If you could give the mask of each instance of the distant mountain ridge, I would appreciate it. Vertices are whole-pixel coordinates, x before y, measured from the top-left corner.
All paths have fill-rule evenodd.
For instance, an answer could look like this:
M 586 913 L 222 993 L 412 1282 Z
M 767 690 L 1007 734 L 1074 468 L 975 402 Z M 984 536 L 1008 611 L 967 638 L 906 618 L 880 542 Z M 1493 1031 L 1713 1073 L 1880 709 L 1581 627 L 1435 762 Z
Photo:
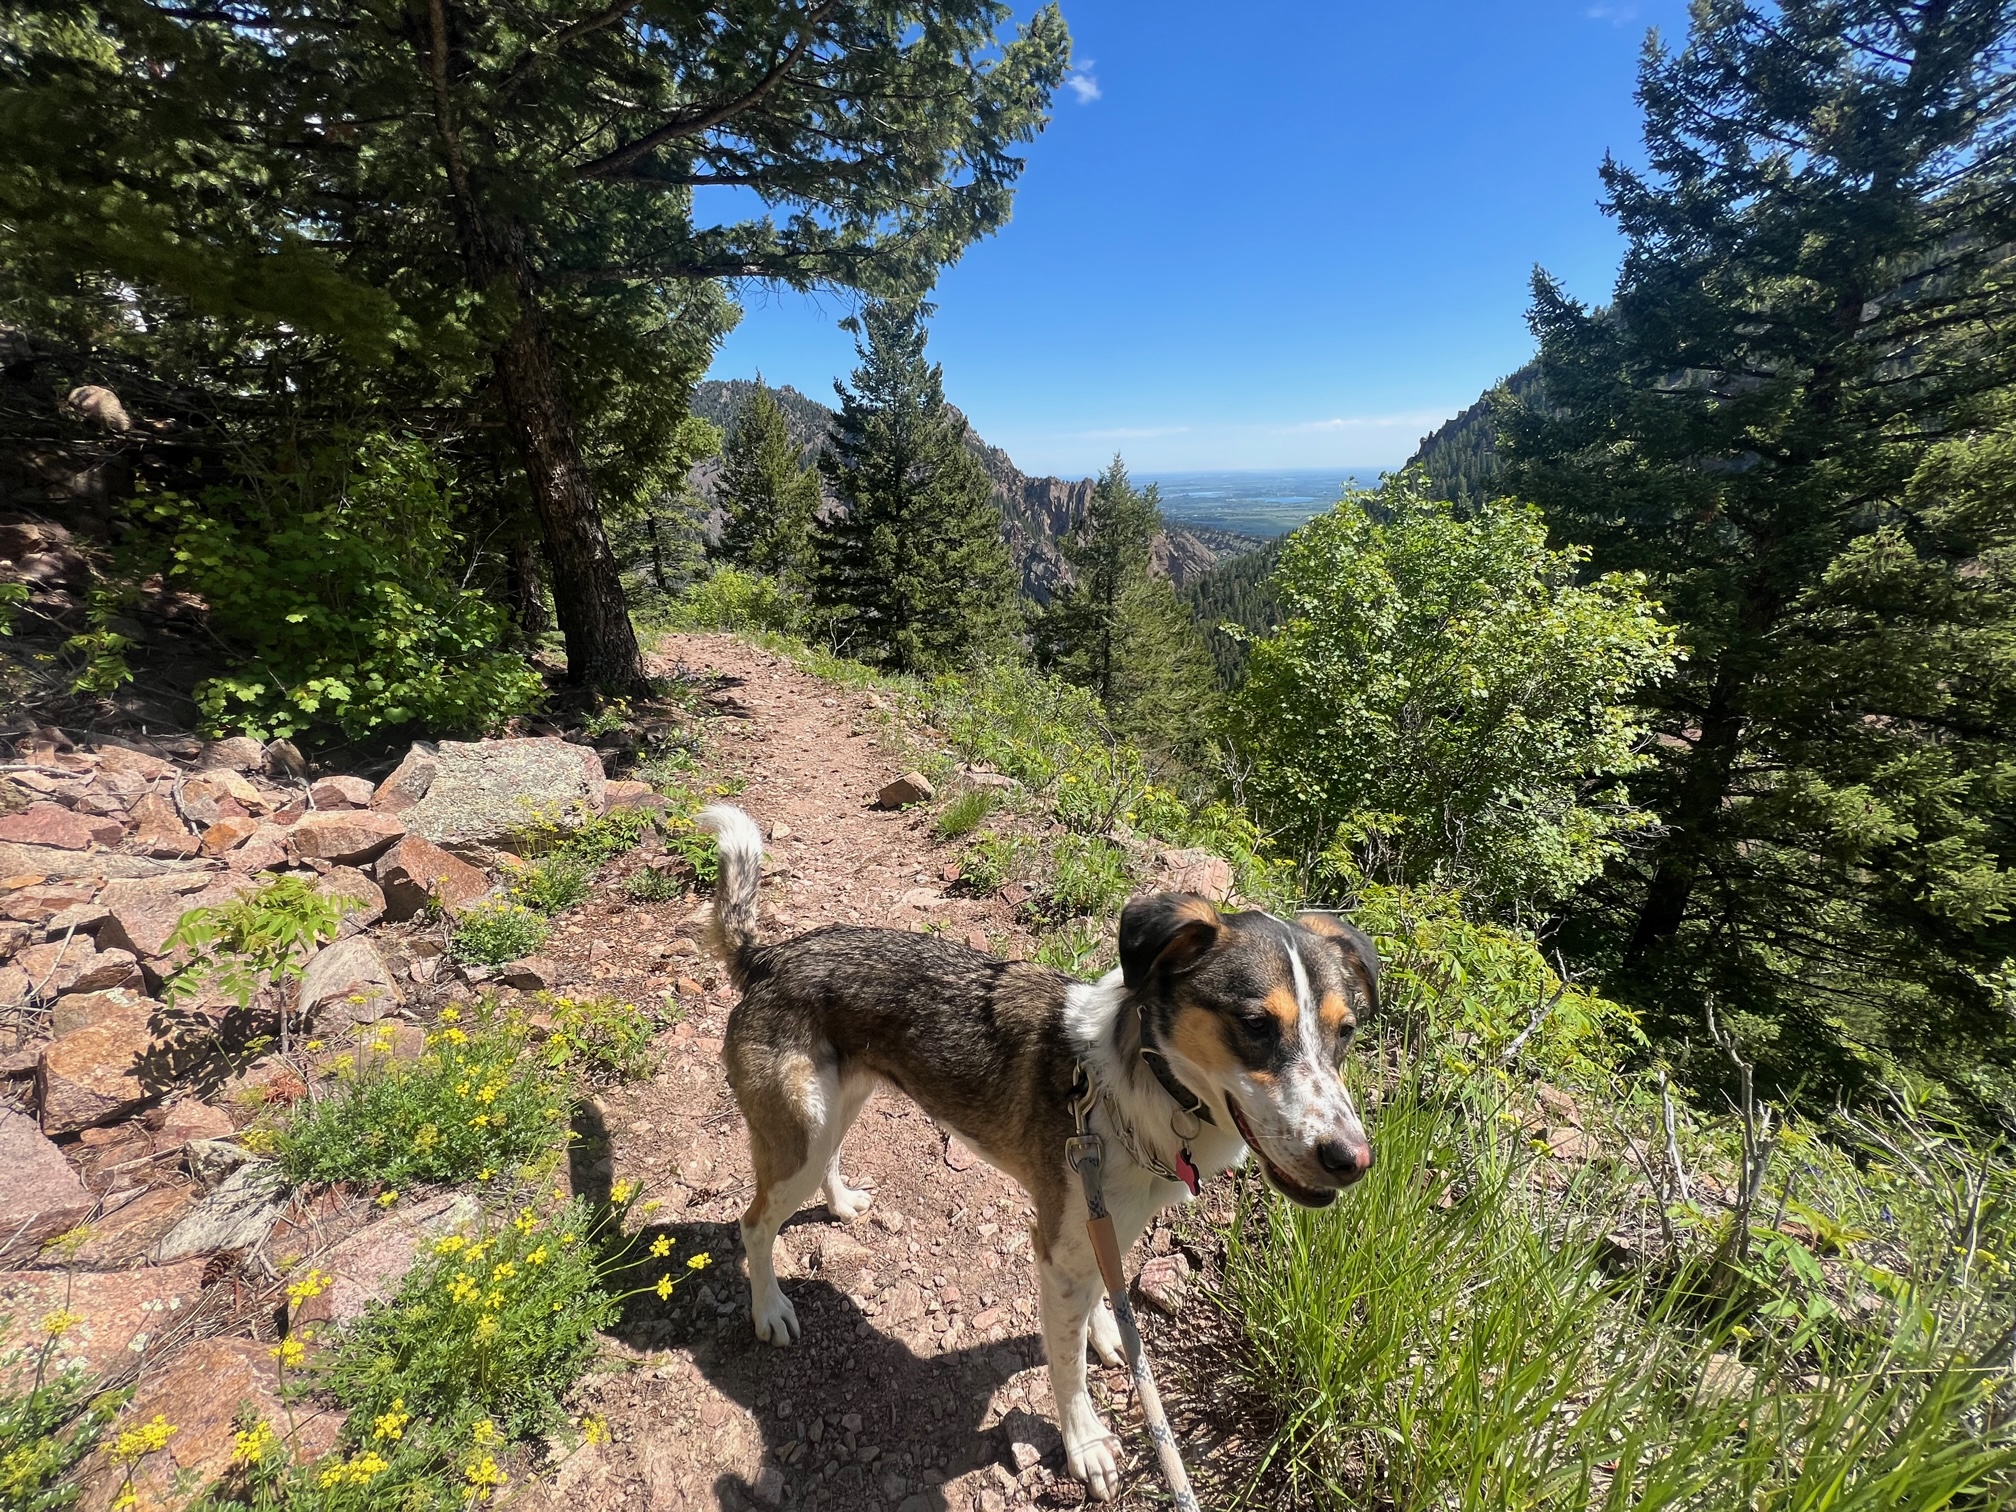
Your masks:
M 1500 386 L 1522 401 L 1530 399 L 1540 385 L 1537 364 L 1529 361 L 1423 439 L 1406 466 L 1426 469 L 1434 496 L 1460 504 L 1490 498 L 1501 467 L 1496 447 L 1497 431 L 1493 395 Z
M 1050 476 L 1031 477 L 1020 470 L 1006 452 L 985 442 L 968 422 L 964 440 L 989 477 L 1003 514 L 1003 534 L 1022 580 L 1025 595 L 1046 604 L 1071 576 L 1057 543 L 1090 506 L 1093 479 L 1066 480 Z M 1171 526 L 1152 547 L 1153 569 L 1180 587 L 1196 580 L 1214 564 L 1260 548 L 1261 540 L 1207 527 Z M 808 462 L 817 457 L 837 416 L 834 410 L 787 385 L 773 388 L 791 435 Z M 757 384 L 752 379 L 703 381 L 695 390 L 691 412 L 727 430 Z M 691 485 L 712 506 L 720 469 L 716 458 L 695 467 Z M 821 482 L 830 505 L 838 504 Z

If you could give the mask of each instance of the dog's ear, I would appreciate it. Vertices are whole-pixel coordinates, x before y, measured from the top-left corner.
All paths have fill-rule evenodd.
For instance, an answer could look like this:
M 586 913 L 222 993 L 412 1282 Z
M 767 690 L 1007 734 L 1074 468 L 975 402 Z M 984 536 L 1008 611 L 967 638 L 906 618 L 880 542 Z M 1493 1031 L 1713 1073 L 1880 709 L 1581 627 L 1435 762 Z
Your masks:
M 1380 964 L 1376 947 L 1368 935 L 1336 914 L 1319 911 L 1299 913 L 1293 922 L 1302 929 L 1318 937 L 1329 947 L 1336 951 L 1348 975 L 1354 977 L 1360 985 L 1367 1009 L 1377 1008 Z
M 1181 893 L 1163 893 L 1131 899 L 1122 913 L 1119 936 L 1119 954 L 1126 987 L 1137 990 L 1151 980 L 1158 971 L 1180 970 L 1194 963 L 1217 939 L 1222 926 L 1217 909 L 1204 897 Z

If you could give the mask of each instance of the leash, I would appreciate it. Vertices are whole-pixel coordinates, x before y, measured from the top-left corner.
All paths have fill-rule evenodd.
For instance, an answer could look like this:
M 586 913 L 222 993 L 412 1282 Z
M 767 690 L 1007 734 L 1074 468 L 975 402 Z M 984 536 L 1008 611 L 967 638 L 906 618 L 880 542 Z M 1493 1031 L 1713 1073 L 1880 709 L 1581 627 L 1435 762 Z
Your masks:
M 1067 1163 L 1081 1178 L 1088 1211 L 1088 1233 L 1115 1315 L 1136 1393 L 1141 1403 L 1145 1424 L 1177 1512 L 1200 1512 L 1142 1345 L 1134 1312 L 1128 1298 L 1116 1231 L 1103 1199 L 1103 1138 L 1088 1129 L 1087 1116 L 1093 1098 L 1088 1074 L 1081 1065 L 1077 1075 L 1086 1082 L 1086 1091 L 1073 1099 L 1076 1135 L 1067 1142 Z

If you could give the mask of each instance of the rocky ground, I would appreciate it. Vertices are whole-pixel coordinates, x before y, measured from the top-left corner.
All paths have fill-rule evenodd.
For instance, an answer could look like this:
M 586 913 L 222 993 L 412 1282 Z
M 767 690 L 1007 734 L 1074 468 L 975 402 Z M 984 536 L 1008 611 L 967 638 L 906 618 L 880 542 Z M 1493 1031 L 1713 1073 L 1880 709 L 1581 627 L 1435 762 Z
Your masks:
M 521 1469 L 511 1495 L 523 1506 L 965 1508 L 1076 1504 L 1084 1492 L 1065 1476 L 1041 1356 L 1024 1195 L 895 1094 L 877 1094 L 849 1137 L 842 1165 L 876 1195 L 869 1217 L 843 1226 L 814 1206 L 784 1229 L 778 1261 L 806 1333 L 789 1351 L 753 1341 L 733 1222 L 748 1196 L 746 1145 L 717 1057 L 731 993 L 698 946 L 703 899 L 635 904 L 622 884 L 649 853 L 611 863 L 589 899 L 560 919 L 541 956 L 497 970 L 452 966 L 422 905 L 431 894 L 465 905 L 493 886 L 498 852 L 531 805 L 586 814 L 657 801 L 644 784 L 610 780 L 593 751 L 554 737 L 418 748 L 380 780 L 301 773 L 291 751 L 244 742 L 77 742 L 46 730 L 0 768 L 0 1222 L 0 1344 L 33 1342 L 50 1312 L 74 1314 L 60 1349 L 111 1384 L 135 1386 L 129 1419 L 164 1414 L 181 1429 L 138 1486 L 144 1505 L 176 1506 L 173 1487 L 222 1469 L 238 1403 L 272 1406 L 270 1347 L 282 1274 L 312 1263 L 338 1278 L 321 1311 L 340 1323 L 392 1289 L 421 1239 L 467 1217 L 470 1197 L 444 1191 L 383 1216 L 358 1192 L 289 1190 L 233 1137 L 267 1108 L 307 1095 L 313 1061 L 275 1055 L 222 997 L 168 1008 L 157 994 L 184 954 L 169 938 L 186 909 L 231 900 L 266 872 L 292 873 L 354 901 L 342 936 L 307 965 L 297 1009 L 318 1035 L 367 1022 L 405 1054 L 442 1004 L 481 991 L 593 990 L 670 1008 L 655 1076 L 609 1093 L 583 1116 L 610 1156 L 588 1179 L 635 1178 L 659 1204 L 653 1226 L 721 1260 L 664 1309 L 618 1328 L 575 1405 L 608 1421 L 608 1440 Z M 909 763 L 877 694 L 838 690 L 728 636 L 668 639 L 659 655 L 702 687 L 707 777 L 733 789 L 770 836 L 763 928 L 777 935 L 836 921 L 943 930 L 978 947 L 1025 955 L 1035 945 L 1008 898 L 961 896 L 954 848 L 935 839 L 928 812 L 879 807 L 876 797 Z M 1146 1235 L 1134 1260 L 1166 1395 L 1204 1476 L 1233 1474 L 1260 1434 L 1250 1411 L 1227 1412 L 1229 1323 L 1199 1296 L 1218 1253 L 1209 1226 L 1192 1218 Z M 1130 1501 L 1156 1499 L 1121 1372 L 1102 1383 L 1134 1461 Z M 85 1512 L 109 1507 L 121 1477 L 87 1465 Z M 339 1424 L 309 1416 L 304 1447 L 331 1442 Z M 1222 1184 L 1205 1205 L 1221 1221 L 1230 1203 Z

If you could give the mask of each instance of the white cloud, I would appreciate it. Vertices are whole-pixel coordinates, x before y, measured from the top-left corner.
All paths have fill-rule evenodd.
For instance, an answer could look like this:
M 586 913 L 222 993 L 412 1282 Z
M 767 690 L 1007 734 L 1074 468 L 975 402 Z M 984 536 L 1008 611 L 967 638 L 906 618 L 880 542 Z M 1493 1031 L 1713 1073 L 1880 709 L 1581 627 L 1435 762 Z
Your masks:
M 1169 426 L 1165 427 L 1115 428 L 1080 432 L 1081 436 L 1087 439 L 1127 439 L 1155 437 L 1187 433 L 1192 428 L 1188 426 Z
M 1587 19 L 1610 22 L 1614 26 L 1621 26 L 1636 19 L 1638 15 L 1638 8 L 1636 4 L 1627 3 L 1623 4 L 1599 4 L 1589 7 L 1584 13 Z
M 1089 104 L 1102 97 L 1100 86 L 1093 74 L 1094 60 L 1088 58 L 1073 66 L 1073 70 L 1064 81 L 1065 85 L 1072 90 L 1078 103 L 1082 105 Z
M 1425 410 L 1382 415 L 1348 416 L 1303 422 L 1279 428 L 1284 433 L 1309 432 L 1341 432 L 1390 429 L 1417 430 L 1424 427 L 1432 429 L 1448 417 L 1444 412 Z

